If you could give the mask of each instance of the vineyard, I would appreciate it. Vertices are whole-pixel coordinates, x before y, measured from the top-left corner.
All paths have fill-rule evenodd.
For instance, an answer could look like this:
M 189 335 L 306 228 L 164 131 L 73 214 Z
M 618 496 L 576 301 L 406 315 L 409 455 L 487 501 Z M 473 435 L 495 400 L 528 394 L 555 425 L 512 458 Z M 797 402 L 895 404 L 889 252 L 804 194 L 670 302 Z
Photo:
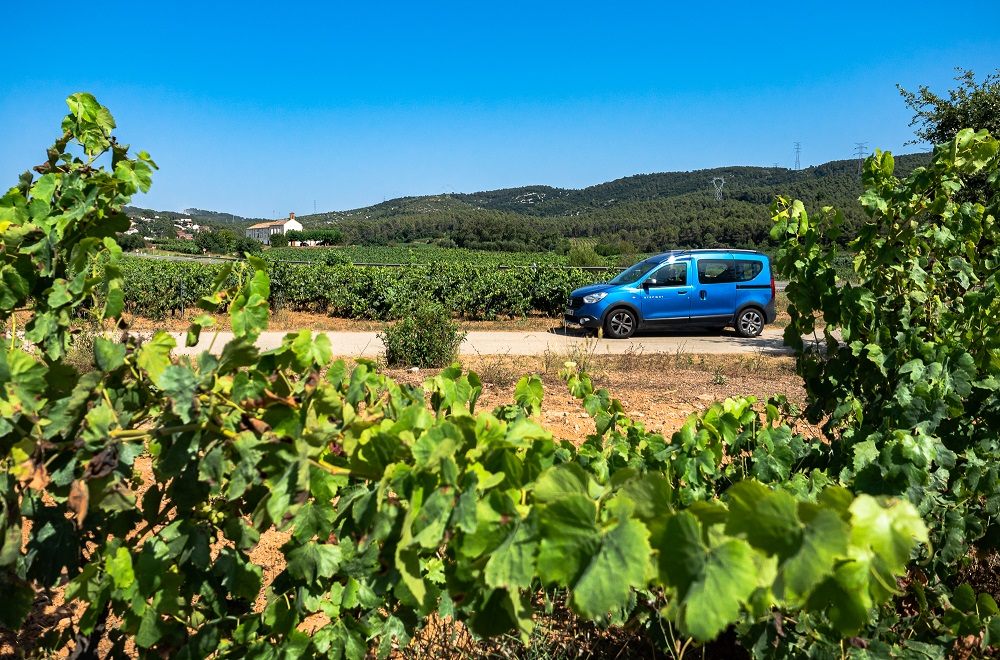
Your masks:
M 0 199 L 0 318 L 8 329 L 0 359 L 0 629 L 14 633 L 21 655 L 259 658 L 307 657 L 382 658 L 404 651 L 430 620 L 459 622 L 477 640 L 509 635 L 526 642 L 551 596 L 582 620 L 631 632 L 668 657 L 710 656 L 720 636 L 750 657 L 966 657 L 996 654 L 1000 631 L 996 574 L 975 573 L 973 563 L 995 561 L 1000 540 L 1000 233 L 997 200 L 968 200 L 961 192 L 970 178 L 999 186 L 1000 144 L 986 133 L 967 130 L 936 150 L 930 164 L 899 181 L 890 155 L 878 152 L 865 162 L 863 204 L 870 218 L 852 245 L 856 282 L 839 282 L 836 271 L 842 215 L 828 208 L 810 216 L 800 202 L 776 201 L 772 237 L 781 244 L 775 264 L 788 278 L 791 323 L 787 331 L 808 398 L 802 412 L 783 399 L 730 398 L 692 416 L 670 439 L 652 432 L 572 362 L 561 375 L 595 429 L 580 446 L 554 437 L 538 423 L 545 393 L 537 376 L 521 377 L 512 403 L 478 410 L 482 382 L 454 365 L 416 386 L 400 385 L 363 359 L 352 367 L 333 358 L 325 335 L 288 334 L 280 348 L 261 354 L 254 346 L 278 291 L 314 296 L 308 277 L 367 278 L 372 287 L 401 272 L 328 267 L 288 271 L 258 259 L 193 272 L 191 299 L 204 311 L 228 310 L 235 339 L 214 356 L 172 357 L 175 340 L 164 332 L 142 341 L 116 329 L 130 297 L 136 277 L 186 273 L 187 264 L 141 265 L 125 260 L 113 239 L 131 195 L 149 188 L 155 164 L 143 151 L 133 158 L 112 136 L 115 120 L 91 95 L 77 94 L 47 160 Z M 91 370 L 78 371 L 65 360 L 81 317 L 90 316 L 107 328 L 95 341 Z M 283 533 L 281 572 L 268 582 L 253 557 L 264 533 Z M 67 603 L 61 623 L 38 627 L 32 612 L 57 596 Z M 192 346 L 215 318 L 195 316 L 187 340 Z M 435 292 L 437 268 L 412 269 Z M 806 349 L 800 337 L 815 332 L 825 340 L 819 350 Z M 22 328 L 14 311 L 32 312 Z M 354 286 L 331 278 L 324 287 Z M 112 170 L 96 166 L 109 153 Z
M 536 265 L 540 266 L 567 265 L 567 257 L 553 252 L 511 252 L 467 249 L 454 247 L 440 247 L 432 245 L 406 246 L 369 246 L 352 245 L 339 247 L 289 247 L 271 248 L 265 253 L 269 259 L 279 261 L 312 261 L 328 263 L 332 261 L 359 264 L 467 264 L 479 266 L 518 265 L 527 266 Z
M 296 264 L 268 260 L 265 265 L 270 281 L 269 304 L 298 311 L 318 312 L 345 318 L 376 319 L 397 319 L 421 301 L 437 302 L 466 319 L 477 320 L 524 316 L 536 311 L 551 316 L 561 314 L 569 293 L 575 288 L 611 277 L 614 271 L 585 271 L 554 266 L 499 268 L 455 263 L 419 264 L 402 268 L 315 264 Z M 209 294 L 216 279 L 224 272 L 231 272 L 223 264 L 165 261 L 124 257 L 118 264 L 123 280 L 124 303 L 126 311 L 155 318 L 193 308 L 202 297 Z M 230 274 L 226 280 L 228 286 L 239 284 L 236 274 Z

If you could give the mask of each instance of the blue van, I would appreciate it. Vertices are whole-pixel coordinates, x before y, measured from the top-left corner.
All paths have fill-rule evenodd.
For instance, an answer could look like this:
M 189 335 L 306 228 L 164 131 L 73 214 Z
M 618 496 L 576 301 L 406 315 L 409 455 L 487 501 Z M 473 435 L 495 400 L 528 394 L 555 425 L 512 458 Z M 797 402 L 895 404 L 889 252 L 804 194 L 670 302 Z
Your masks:
M 565 321 L 594 330 L 604 328 L 604 337 L 629 338 L 639 329 L 700 327 L 716 329 L 732 326 L 741 337 L 757 337 L 775 318 L 775 283 L 768 256 L 753 250 L 684 250 L 667 252 L 646 259 L 630 267 L 606 283 L 590 285 L 573 291 L 565 311 Z

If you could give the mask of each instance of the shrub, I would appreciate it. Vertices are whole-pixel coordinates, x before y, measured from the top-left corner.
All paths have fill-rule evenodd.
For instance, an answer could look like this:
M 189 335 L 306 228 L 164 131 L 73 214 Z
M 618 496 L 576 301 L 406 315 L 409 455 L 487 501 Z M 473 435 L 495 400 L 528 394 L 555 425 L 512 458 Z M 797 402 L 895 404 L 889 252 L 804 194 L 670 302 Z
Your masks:
M 289 244 L 289 237 L 284 234 L 275 234 L 270 237 L 270 243 L 271 247 L 287 247 Z
M 323 253 L 322 261 L 326 266 L 349 265 L 351 262 L 350 258 L 344 254 L 333 250 Z
M 458 324 L 452 320 L 444 307 L 434 303 L 425 302 L 418 305 L 398 323 L 386 327 L 379 337 L 385 345 L 385 357 L 388 364 L 392 366 L 441 367 L 452 362 L 456 358 L 459 346 L 465 338 L 465 333 L 460 331 Z
M 597 252 L 592 245 L 586 244 L 574 244 L 570 249 L 568 257 L 568 261 L 569 265 L 582 267 L 599 266 L 607 266 L 607 260 Z

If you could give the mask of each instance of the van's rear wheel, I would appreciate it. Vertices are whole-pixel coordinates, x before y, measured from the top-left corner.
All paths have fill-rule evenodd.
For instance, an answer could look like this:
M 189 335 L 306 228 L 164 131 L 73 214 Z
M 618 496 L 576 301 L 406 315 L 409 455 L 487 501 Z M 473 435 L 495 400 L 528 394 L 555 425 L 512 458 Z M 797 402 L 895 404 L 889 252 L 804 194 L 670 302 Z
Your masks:
M 751 307 L 743 310 L 739 315 L 736 321 L 735 326 L 736 331 L 741 337 L 750 338 L 755 337 L 760 335 L 764 327 L 765 322 L 763 313 L 759 309 Z
M 637 325 L 637 319 L 635 314 L 629 310 L 624 308 L 620 308 L 611 311 L 605 322 L 605 335 L 610 338 L 623 339 L 631 337 L 635 332 Z

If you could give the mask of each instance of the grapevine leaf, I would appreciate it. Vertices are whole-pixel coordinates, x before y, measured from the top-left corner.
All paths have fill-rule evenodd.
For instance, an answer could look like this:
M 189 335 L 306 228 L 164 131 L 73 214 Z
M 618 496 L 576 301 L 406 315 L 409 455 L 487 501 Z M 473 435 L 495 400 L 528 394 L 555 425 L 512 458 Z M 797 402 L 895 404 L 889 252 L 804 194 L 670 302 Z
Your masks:
M 485 580 L 490 587 L 504 587 L 511 590 L 529 587 L 535 574 L 535 556 L 538 546 L 537 531 L 533 518 L 517 521 L 506 538 L 491 554 L 485 568 Z
M 308 583 L 315 583 L 320 578 L 329 578 L 336 572 L 340 564 L 342 556 L 341 548 L 337 545 L 309 542 L 299 546 L 295 547 L 285 553 L 287 561 L 287 569 L 291 575 Z
M 744 535 L 751 545 L 773 555 L 777 555 L 782 558 L 789 556 L 799 544 L 801 533 L 794 497 L 782 491 L 772 491 L 758 482 L 744 481 L 733 485 L 726 493 L 729 500 L 729 513 L 726 532 L 731 535 Z
M 631 590 L 645 585 L 650 561 L 651 549 L 649 543 L 649 533 L 646 527 L 637 520 L 620 520 L 612 529 L 602 536 L 599 549 L 583 571 L 580 578 L 573 587 L 571 601 L 573 608 L 581 615 L 592 620 L 603 616 L 612 610 L 624 606 Z
M 824 579 L 831 574 L 838 559 L 846 555 L 847 549 L 848 525 L 833 511 L 820 510 L 803 531 L 801 545 L 796 553 L 787 559 L 780 567 L 781 579 L 784 586 L 784 597 L 789 600 L 795 600 L 803 598 Z
M 663 545 L 659 547 L 661 579 L 664 583 L 677 589 L 680 602 L 680 621 L 682 628 L 694 638 L 703 641 L 711 640 L 737 619 L 741 608 L 747 601 L 757 585 L 757 571 L 754 551 L 744 540 L 728 539 L 713 547 L 706 546 L 702 540 L 701 525 L 695 516 L 687 512 L 680 512 L 668 520 L 663 538 Z
M 600 544 L 600 537 L 596 522 L 597 509 L 594 501 L 582 494 L 569 494 L 540 508 L 539 518 L 540 540 L 537 560 L 538 574 L 543 583 L 567 587 L 575 583 L 589 559 L 595 555 Z
M 165 332 L 159 331 L 148 341 L 142 345 L 138 352 L 137 363 L 140 368 L 146 371 L 153 383 L 160 387 L 160 378 L 170 364 L 170 352 L 176 345 L 174 338 Z
M 121 590 L 127 590 L 135 583 L 135 576 L 131 556 L 127 548 L 119 547 L 113 555 L 107 555 L 105 562 L 105 569 L 113 580 L 116 587 Z
M 414 541 L 424 548 L 435 548 L 441 543 L 449 518 L 455 506 L 455 498 L 451 489 L 439 488 L 432 493 L 423 504 L 413 519 L 411 530 Z
M 0 571 L 0 591 L 4 595 L 3 605 L 0 609 L 0 627 L 15 631 L 20 630 L 23 623 L 30 611 L 35 599 L 35 593 L 29 583 L 5 571 Z
M 330 505 L 322 502 L 306 502 L 295 515 L 292 524 L 294 537 L 300 541 L 305 542 L 315 537 L 326 539 L 333 528 L 335 513 Z
M 196 407 L 195 396 L 198 385 L 197 378 L 190 368 L 177 365 L 170 365 L 164 369 L 160 377 L 158 385 L 170 398 L 172 410 L 186 423 L 193 421 Z
M 928 544 L 927 528 L 916 509 L 909 501 L 896 499 L 881 502 L 873 497 L 866 495 L 859 495 L 850 507 L 852 517 L 851 544 L 863 548 L 868 548 L 887 564 L 888 569 L 895 573 L 902 572 L 909 560 L 914 547 L 918 543 Z
M 741 540 L 729 540 L 708 551 L 703 572 L 692 585 L 683 599 L 684 615 L 684 627 L 695 638 L 702 641 L 711 640 L 737 619 L 741 608 L 756 587 L 756 570 L 753 551 L 747 543 Z
M 172 625 L 164 621 L 155 607 L 147 607 L 144 612 L 137 632 L 135 636 L 135 642 L 138 647 L 143 648 L 152 648 L 169 630 Z
M 96 364 L 101 371 L 108 372 L 115 370 L 124 363 L 126 352 L 126 348 L 124 344 L 113 342 L 102 337 L 97 337 L 94 341 L 94 355 Z
M 556 501 L 567 495 L 580 494 L 587 494 L 589 479 L 583 469 L 575 462 L 550 469 L 541 474 L 534 485 L 533 494 L 536 501 L 542 503 Z

